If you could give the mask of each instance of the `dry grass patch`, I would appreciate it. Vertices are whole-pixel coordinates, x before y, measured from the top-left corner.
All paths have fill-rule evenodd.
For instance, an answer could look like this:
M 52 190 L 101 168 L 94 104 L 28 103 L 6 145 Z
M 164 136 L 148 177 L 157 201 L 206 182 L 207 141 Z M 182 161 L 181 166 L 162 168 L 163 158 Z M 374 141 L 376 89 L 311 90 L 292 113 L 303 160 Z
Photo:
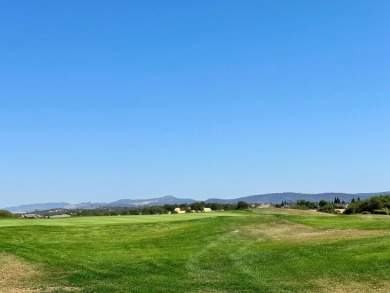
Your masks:
M 39 277 L 39 271 L 37 267 L 22 260 L 16 257 L 8 255 L 0 254 L 0 291 L 4 293 L 30 293 L 41 292 L 41 291 L 30 286 L 33 279 Z
M 70 287 L 44 286 L 38 282 L 43 278 L 42 272 L 38 266 L 27 262 L 17 257 L 6 254 L 0 254 L 0 293 L 47 293 L 60 290 L 64 292 L 75 292 L 80 291 L 78 288 Z
M 238 230 L 232 231 L 238 235 L 244 235 L 253 238 L 257 241 L 281 241 L 293 243 L 304 243 L 337 241 L 347 239 L 368 237 L 377 236 L 389 235 L 390 231 L 370 230 L 355 230 L 351 229 L 341 230 L 335 230 L 331 229 L 325 230 L 321 230 L 308 226 L 294 223 L 289 221 L 280 220 L 276 220 L 271 222 L 267 222 L 263 224 L 255 224 L 242 227 Z
M 338 215 L 325 213 L 318 212 L 315 210 L 305 210 L 297 209 L 285 208 L 281 208 L 269 207 L 271 208 L 256 209 L 252 209 L 252 212 L 256 214 L 262 214 L 273 215 L 277 214 L 288 215 L 297 215 L 301 216 L 304 215 L 313 216 L 313 215 L 321 217 L 331 217 L 336 216 Z

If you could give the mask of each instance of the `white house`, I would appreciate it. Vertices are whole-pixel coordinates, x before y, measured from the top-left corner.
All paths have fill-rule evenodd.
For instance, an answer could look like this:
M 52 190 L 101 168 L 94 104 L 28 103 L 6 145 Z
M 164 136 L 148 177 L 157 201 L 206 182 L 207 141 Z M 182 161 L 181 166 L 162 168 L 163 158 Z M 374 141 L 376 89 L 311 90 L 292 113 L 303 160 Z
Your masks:
M 175 212 L 179 213 L 177 214 L 182 214 L 186 212 L 184 211 L 183 211 L 179 208 L 175 208 L 174 211 Z

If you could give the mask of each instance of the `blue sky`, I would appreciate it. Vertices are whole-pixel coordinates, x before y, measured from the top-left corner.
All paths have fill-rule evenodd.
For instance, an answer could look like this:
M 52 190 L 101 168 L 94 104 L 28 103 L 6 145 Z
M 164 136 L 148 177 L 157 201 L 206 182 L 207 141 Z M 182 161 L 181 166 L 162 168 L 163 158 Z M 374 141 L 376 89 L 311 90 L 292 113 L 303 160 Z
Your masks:
M 0 206 L 49 201 L 109 201 L 121 198 L 141 198 L 171 195 L 201 199 L 212 197 L 228 198 L 262 193 L 290 191 L 303 192 L 364 192 L 389 190 L 390 142 L 390 3 L 386 1 L 63 1 L 16 1 L 0 1 Z

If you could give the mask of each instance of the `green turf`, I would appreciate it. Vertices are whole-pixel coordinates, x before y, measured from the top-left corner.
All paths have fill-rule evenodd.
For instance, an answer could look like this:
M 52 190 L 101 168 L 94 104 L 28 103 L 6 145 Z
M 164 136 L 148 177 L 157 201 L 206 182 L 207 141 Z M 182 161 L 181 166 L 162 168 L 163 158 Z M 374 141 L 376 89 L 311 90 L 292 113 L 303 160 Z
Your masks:
M 39 280 L 42 287 L 55 288 L 57 292 L 65 291 L 60 288 L 76 287 L 82 292 L 329 292 L 338 287 L 347 292 L 375 292 L 379 290 L 390 290 L 390 217 L 382 216 L 370 217 L 360 216 L 332 216 L 307 212 L 289 214 L 276 209 L 239 213 L 231 212 L 203 214 L 147 216 L 101 217 L 43 220 L 0 220 L 0 252 L 15 255 L 40 266 L 42 274 Z
M 240 212 L 223 212 L 201 213 L 172 214 L 156 215 L 139 215 L 123 216 L 77 217 L 65 218 L 43 219 L 0 219 L 0 227 L 5 226 L 33 226 L 37 225 L 46 226 L 67 226 L 90 225 L 120 224 L 152 223 L 171 222 L 187 220 L 191 220 L 222 216 L 239 216 L 246 213 L 242 211 Z
M 281 219 L 286 219 L 294 222 L 311 226 L 320 229 L 338 229 L 342 230 L 347 229 L 360 229 L 375 230 L 390 229 L 390 217 L 384 217 L 380 215 L 329 215 L 326 219 L 323 217 L 312 217 L 296 215 L 292 216 L 279 215 L 278 217 Z

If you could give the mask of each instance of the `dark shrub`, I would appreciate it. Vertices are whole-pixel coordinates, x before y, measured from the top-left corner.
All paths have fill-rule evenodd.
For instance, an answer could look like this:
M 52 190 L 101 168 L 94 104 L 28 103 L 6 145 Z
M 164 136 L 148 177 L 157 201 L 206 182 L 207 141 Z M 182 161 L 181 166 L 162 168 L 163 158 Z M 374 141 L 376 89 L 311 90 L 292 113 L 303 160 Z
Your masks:
M 389 210 L 386 208 L 382 208 L 384 209 L 378 209 L 373 211 L 373 215 L 374 214 L 389 215 Z

